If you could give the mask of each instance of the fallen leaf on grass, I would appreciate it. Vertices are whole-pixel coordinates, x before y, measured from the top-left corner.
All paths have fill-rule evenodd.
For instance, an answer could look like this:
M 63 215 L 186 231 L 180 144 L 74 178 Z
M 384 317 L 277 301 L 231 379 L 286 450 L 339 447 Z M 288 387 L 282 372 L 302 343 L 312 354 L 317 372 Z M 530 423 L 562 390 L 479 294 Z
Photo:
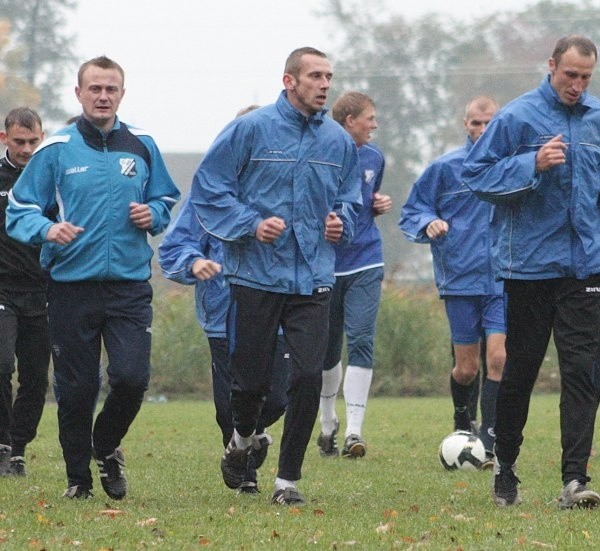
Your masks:
M 474 517 L 468 517 L 462 514 L 458 514 L 453 516 L 453 519 L 459 521 L 469 521 L 474 520 Z
M 394 529 L 394 522 L 392 521 L 385 524 L 381 524 L 376 528 L 376 532 L 381 534 L 382 533 L 392 533 Z
M 50 521 L 48 518 L 41 514 L 38 514 L 37 517 L 37 522 L 44 525 L 48 525 L 52 523 Z
M 278 532 L 276 530 L 272 530 L 271 538 L 272 537 L 274 539 L 278 539 L 280 537 Z
M 554 549 L 557 547 L 553 544 L 549 544 L 533 540 L 529 542 L 532 546 L 540 548 L 549 548 Z
M 114 518 L 119 515 L 124 514 L 125 514 L 125 511 L 117 509 L 107 509 L 99 511 L 99 515 L 107 516 L 111 518 Z
M 313 512 L 314 515 L 317 516 L 324 516 L 325 514 L 325 512 L 321 509 L 315 509 Z
M 293 515 L 299 515 L 301 512 L 299 508 L 297 507 L 289 507 L 289 513 Z
M 394 518 L 398 516 L 398 512 L 396 510 L 390 509 L 388 509 L 384 511 L 384 518 Z
M 211 542 L 209 539 L 202 537 L 203 538 L 199 538 L 198 543 L 202 546 L 208 546 L 212 543 Z
M 584 539 L 590 539 L 591 536 L 590 535 L 589 531 L 585 530 L 583 530 L 582 533 L 584 537 Z
M 153 517 L 143 520 L 137 521 L 136 524 L 138 526 L 151 526 L 156 524 L 157 523 L 157 519 Z

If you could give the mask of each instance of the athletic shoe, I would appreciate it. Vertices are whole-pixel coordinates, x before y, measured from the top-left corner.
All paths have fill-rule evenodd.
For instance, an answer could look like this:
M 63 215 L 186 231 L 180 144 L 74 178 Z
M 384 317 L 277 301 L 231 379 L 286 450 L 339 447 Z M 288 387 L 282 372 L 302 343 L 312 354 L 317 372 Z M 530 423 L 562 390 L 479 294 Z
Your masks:
M 121 448 L 117 447 L 111 454 L 102 458 L 94 457 L 99 468 L 101 484 L 104 490 L 109 497 L 116 500 L 120 500 L 125 497 L 127 490 L 127 484 L 124 472 L 125 462 L 125 458 Z
M 494 468 L 494 464 L 495 458 L 494 454 L 489 452 L 486 452 L 486 457 L 479 467 L 479 470 L 491 470 Z
M 493 491 L 493 499 L 496 505 L 503 507 L 518 505 L 521 501 L 518 489 L 518 485 L 520 481 L 515 474 L 515 466 L 510 466 L 500 465 L 497 459 L 495 459 L 494 466 Z
M 243 481 L 237 490 L 238 494 L 255 495 L 260 493 L 256 482 L 250 481 Z
M 575 479 L 565 485 L 559 498 L 558 499 L 558 506 L 560 509 L 585 508 L 589 509 L 598 507 L 600 503 L 600 495 L 592 490 L 587 489 L 585 484 Z
M 234 489 L 238 489 L 245 482 L 247 482 L 248 458 L 253 446 L 249 446 L 245 449 L 237 449 L 234 438 L 233 435 L 221 459 L 221 468 L 223 479 L 227 487 Z
M 268 452 L 268 448 L 273 442 L 272 438 L 268 433 L 263 433 L 258 435 L 254 435 L 252 438 L 252 448 L 249 455 L 253 462 L 253 466 L 255 469 L 259 469 L 265 461 Z
M 350 434 L 345 440 L 344 446 L 342 450 L 342 456 L 348 458 L 357 458 L 364 457 L 366 453 L 367 446 L 363 439 L 359 436 L 355 434 Z
M 18 476 L 23 477 L 27 475 L 25 467 L 25 461 L 24 457 L 20 456 L 11 457 L 9 466 L 6 472 L 6 476 Z
M 277 490 L 272 494 L 271 503 L 275 505 L 279 505 L 300 506 L 305 504 L 305 501 L 303 497 L 296 488 L 292 487 L 285 487 L 287 488 Z
M 335 427 L 331 435 L 326 435 L 321 432 L 317 440 L 317 444 L 319 448 L 319 452 L 322 457 L 335 457 L 339 456 L 339 450 L 337 446 L 337 435 L 339 427 L 339 422 L 340 421 L 336 420 Z
M 63 493 L 63 497 L 71 499 L 88 499 L 94 497 L 90 489 L 79 485 L 75 485 L 67 488 L 65 492 Z
M 7 474 L 10 462 L 12 450 L 11 446 L 5 445 L 0 445 L 0 475 L 4 475 Z

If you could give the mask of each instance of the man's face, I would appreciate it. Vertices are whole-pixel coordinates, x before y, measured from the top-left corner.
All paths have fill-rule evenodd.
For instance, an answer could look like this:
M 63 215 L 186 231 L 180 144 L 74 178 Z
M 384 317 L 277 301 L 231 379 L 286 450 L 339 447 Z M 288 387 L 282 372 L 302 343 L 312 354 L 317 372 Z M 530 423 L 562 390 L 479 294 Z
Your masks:
M 332 75 L 332 70 L 330 62 L 325 58 L 311 54 L 306 54 L 302 56 L 301 67 L 297 78 L 287 73 L 284 76 L 284 84 L 287 91 L 287 97 L 291 104 L 302 113 L 308 116 L 315 114 L 323 109 L 325 105 Z
M 372 137 L 371 133 L 378 128 L 375 108 L 371 105 L 367 105 L 357 117 L 353 117 L 349 116 L 346 121 L 345 127 L 352 137 L 358 148 L 370 141 Z
M 81 79 L 81 86 L 77 86 L 75 90 L 76 95 L 83 108 L 83 115 L 95 126 L 105 132 L 112 128 L 118 108 L 125 92 L 121 75 L 117 69 L 104 69 L 91 64 L 84 72 Z
M 575 47 L 571 47 L 562 55 L 558 65 L 553 58 L 549 58 L 550 82 L 562 102 L 567 105 L 573 105 L 577 103 L 582 94 L 587 88 L 590 82 L 596 61 L 594 56 L 587 56 L 581 55 Z
M 13 164 L 19 167 L 24 167 L 28 162 L 37 146 L 40 144 L 44 136 L 43 132 L 39 125 L 35 125 L 34 130 L 31 130 L 25 127 L 17 125 L 11 125 L 8 130 L 4 132 L 0 132 L 0 140 L 7 149 L 8 157 Z
M 493 108 L 482 109 L 475 105 L 473 105 L 468 109 L 466 118 L 464 120 L 464 125 L 467 132 L 473 143 L 475 143 L 482 134 L 495 113 L 497 109 Z

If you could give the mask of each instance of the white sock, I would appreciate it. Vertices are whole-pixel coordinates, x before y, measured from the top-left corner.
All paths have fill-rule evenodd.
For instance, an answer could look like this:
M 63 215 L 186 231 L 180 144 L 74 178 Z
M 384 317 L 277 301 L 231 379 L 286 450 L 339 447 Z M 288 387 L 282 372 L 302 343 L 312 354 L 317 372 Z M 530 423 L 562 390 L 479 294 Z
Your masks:
M 347 425 L 345 437 L 354 434 L 361 436 L 362 426 L 365 414 L 367 401 L 373 373 L 372 368 L 364 368 L 356 366 L 347 365 L 343 388 L 346 405 Z
M 331 369 L 322 372 L 322 386 L 320 396 L 320 420 L 322 433 L 328 437 L 332 434 L 336 427 L 338 419 L 336 414 L 335 407 L 336 400 L 342 377 L 342 366 L 340 361 Z
M 236 448 L 241 449 L 245 449 L 253 444 L 253 438 L 255 434 L 255 430 L 251 435 L 247 437 L 242 437 L 234 428 L 234 439 Z
M 277 477 L 275 480 L 275 491 L 282 489 L 288 488 L 289 487 L 296 488 L 296 481 L 291 481 Z

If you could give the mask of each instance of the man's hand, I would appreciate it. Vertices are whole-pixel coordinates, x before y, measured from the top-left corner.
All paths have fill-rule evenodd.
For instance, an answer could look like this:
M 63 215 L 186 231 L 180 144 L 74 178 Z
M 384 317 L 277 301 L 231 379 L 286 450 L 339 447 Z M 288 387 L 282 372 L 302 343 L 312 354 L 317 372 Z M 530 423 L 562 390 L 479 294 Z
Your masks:
M 327 217 L 325 223 L 325 236 L 326 240 L 336 244 L 340 239 L 343 233 L 343 221 L 339 218 L 335 212 L 330 212 Z
M 147 230 L 152 227 L 152 214 L 150 208 L 147 204 L 131 202 L 129 205 L 129 215 L 130 219 L 138 229 Z
M 566 163 L 566 157 L 565 153 L 567 149 L 567 145 L 562 140 L 562 135 L 559 134 L 543 145 L 539 150 L 536 156 L 536 170 L 542 172 L 547 170 L 555 166 Z
M 197 259 L 192 266 L 192 272 L 195 278 L 199 280 L 207 280 L 212 278 L 217 274 L 221 272 L 221 264 L 211 260 L 207 259 Z
M 286 227 L 284 220 L 278 217 L 273 216 L 260 222 L 256 230 L 255 236 L 258 241 L 265 243 L 272 243 L 279 237 Z
M 390 196 L 377 193 L 373 193 L 373 202 L 372 207 L 375 215 L 380 215 L 384 214 L 388 212 L 392 209 L 392 201 Z
M 447 234 L 449 230 L 449 226 L 447 222 L 440 219 L 436 219 L 429 223 L 426 228 L 426 234 L 428 238 L 432 239 L 436 239 L 443 236 Z
M 85 228 L 77 226 L 65 221 L 51 225 L 46 235 L 46 240 L 55 243 L 62 245 L 66 245 L 75 239 L 79 233 L 83 232 Z

